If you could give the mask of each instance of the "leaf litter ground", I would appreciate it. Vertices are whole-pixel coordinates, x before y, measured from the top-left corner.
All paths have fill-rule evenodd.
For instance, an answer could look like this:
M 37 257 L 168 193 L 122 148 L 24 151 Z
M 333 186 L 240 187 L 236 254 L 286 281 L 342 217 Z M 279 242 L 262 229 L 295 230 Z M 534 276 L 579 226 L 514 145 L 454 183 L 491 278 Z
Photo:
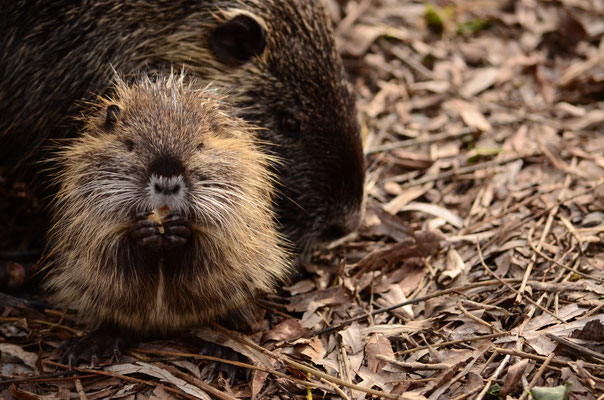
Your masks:
M 366 216 L 360 229 L 301 262 L 301 274 L 287 287 L 259 301 L 261 312 L 251 334 L 230 331 L 218 326 L 203 328 L 184 337 L 142 343 L 115 361 L 93 369 L 83 365 L 67 374 L 55 351 L 62 340 L 83 331 L 72 312 L 11 307 L 0 317 L 1 397 L 23 399 L 132 399 L 283 398 L 493 399 L 498 398 L 603 399 L 604 388 L 604 3 L 586 0 L 536 1 L 462 0 L 432 3 L 391 0 L 330 1 L 325 1 L 335 21 L 338 45 L 356 90 L 368 165 Z M 200 339 L 222 344 L 246 356 L 250 377 L 232 382 L 219 372 L 207 380 L 212 363 L 198 352 Z

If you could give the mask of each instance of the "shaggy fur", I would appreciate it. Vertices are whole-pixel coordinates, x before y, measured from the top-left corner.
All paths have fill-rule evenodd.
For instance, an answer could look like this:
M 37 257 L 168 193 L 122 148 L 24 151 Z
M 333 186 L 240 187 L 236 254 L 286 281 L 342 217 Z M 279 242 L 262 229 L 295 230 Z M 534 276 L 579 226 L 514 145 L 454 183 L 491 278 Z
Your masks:
M 223 88 L 229 99 L 239 110 L 239 116 L 267 129 L 258 131 L 260 137 L 274 145 L 284 163 L 273 166 L 283 182 L 275 204 L 283 231 L 294 241 L 302 252 L 321 242 L 334 239 L 353 230 L 360 222 L 363 202 L 364 160 L 353 95 L 345 80 L 341 61 L 336 51 L 331 27 L 319 0 L 177 0 L 173 1 L 61 0 L 17 0 L 2 2 L 0 17 L 0 159 L 7 167 L 47 157 L 36 149 L 48 139 L 74 135 L 77 130 L 78 103 L 106 91 L 113 77 L 112 66 L 127 79 L 143 70 L 184 69 Z M 233 41 L 212 41 L 218 31 L 235 19 L 250 29 L 234 35 Z
M 130 86 L 119 79 L 113 97 L 99 100 L 87 114 L 82 134 L 60 148 L 56 157 L 60 186 L 54 209 L 54 224 L 50 233 L 53 263 L 49 268 L 46 286 L 58 301 L 73 303 L 92 326 L 119 326 L 140 335 L 167 334 L 223 317 L 251 300 L 260 292 L 271 291 L 291 270 L 284 242 L 275 229 L 270 204 L 273 182 L 268 166 L 277 160 L 263 154 L 254 142 L 248 125 L 235 117 L 216 94 L 194 82 L 185 83 L 184 76 L 152 79 L 146 78 Z M 129 233 L 136 214 L 149 212 L 162 205 L 155 203 L 157 196 L 149 192 L 149 182 L 167 178 L 154 176 L 157 162 L 167 157 L 175 160 L 184 167 L 178 173 L 184 183 L 179 196 L 170 205 L 171 211 L 183 214 L 192 229 L 187 244 L 169 250 L 152 251 L 138 245 Z M 110 112 L 119 106 L 119 116 Z

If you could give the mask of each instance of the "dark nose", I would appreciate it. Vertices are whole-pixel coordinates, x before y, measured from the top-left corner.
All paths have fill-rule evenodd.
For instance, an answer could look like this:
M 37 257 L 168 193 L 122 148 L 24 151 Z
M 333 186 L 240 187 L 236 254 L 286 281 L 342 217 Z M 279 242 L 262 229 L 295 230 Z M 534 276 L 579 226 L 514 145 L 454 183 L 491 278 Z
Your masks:
M 172 195 L 176 195 L 180 193 L 181 189 L 181 185 L 180 180 L 176 180 L 171 178 L 164 178 L 155 183 L 153 187 L 155 193 L 157 194 Z
M 360 206 L 353 212 L 342 216 L 334 221 L 324 229 L 321 235 L 321 238 L 326 241 L 332 241 L 347 235 L 357 229 L 361 222 L 362 217 L 364 213 Z
M 346 229 L 340 225 L 332 225 L 327 228 L 323 231 L 322 238 L 327 241 L 332 241 L 344 236 L 347 234 Z

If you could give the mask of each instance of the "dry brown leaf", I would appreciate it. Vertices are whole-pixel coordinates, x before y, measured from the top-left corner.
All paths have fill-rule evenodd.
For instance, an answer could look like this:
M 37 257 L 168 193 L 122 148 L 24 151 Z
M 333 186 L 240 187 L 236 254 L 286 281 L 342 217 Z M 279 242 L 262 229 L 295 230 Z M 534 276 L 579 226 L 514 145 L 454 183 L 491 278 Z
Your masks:
M 17 345 L 8 343 L 0 343 L 0 352 L 20 359 L 23 363 L 31 368 L 35 371 L 37 371 L 37 365 L 38 357 L 35 353 L 27 352 L 21 347 Z
M 521 380 L 529 363 L 529 359 L 523 359 L 509 367 L 504 379 L 502 388 L 500 390 L 499 395 L 503 397 L 507 396 L 508 394 L 512 394 L 521 387 Z
M 446 286 L 459 276 L 464 273 L 465 269 L 465 265 L 462 258 L 456 250 L 451 247 L 447 253 L 445 264 L 445 270 L 441 272 L 437 280 L 441 284 Z
M 367 365 L 370 370 L 375 373 L 379 373 L 382 368 L 387 364 L 386 362 L 378 359 L 377 356 L 382 356 L 395 361 L 395 356 L 390 341 L 386 337 L 376 334 L 370 336 L 370 337 L 365 350 L 367 361 Z
M 441 218 L 447 222 L 455 227 L 460 228 L 464 226 L 464 221 L 452 212 L 444 208 L 437 205 L 418 202 L 412 202 L 401 208 L 401 211 L 417 211 L 426 213 Z
M 171 394 L 164 389 L 163 386 L 157 386 L 153 391 L 153 395 L 148 399 L 151 400 L 174 400 L 177 398 Z
M 459 114 L 465 124 L 469 127 L 475 128 L 481 131 L 490 131 L 493 127 L 475 105 L 465 101 L 455 99 L 457 100 L 450 100 L 445 103 L 444 107 L 452 110 Z
M 273 329 L 272 329 L 264 334 L 263 341 L 273 340 L 276 341 L 282 341 L 291 340 L 306 335 L 307 330 L 303 328 L 298 320 L 294 319 L 287 319 L 276 325 Z
M 173 384 L 184 392 L 196 398 L 204 400 L 211 400 L 211 397 L 205 392 L 197 387 L 192 385 L 181 379 L 174 376 L 173 374 L 166 370 L 151 364 L 139 361 L 135 363 L 110 365 L 111 366 L 106 367 L 107 370 L 125 375 L 141 373 L 158 378 L 163 381 Z
M 488 88 L 495 83 L 496 80 L 500 73 L 499 68 L 488 67 L 486 68 L 478 69 L 474 70 L 474 72 L 471 77 L 463 86 L 460 90 L 461 95 L 466 98 L 470 98 Z

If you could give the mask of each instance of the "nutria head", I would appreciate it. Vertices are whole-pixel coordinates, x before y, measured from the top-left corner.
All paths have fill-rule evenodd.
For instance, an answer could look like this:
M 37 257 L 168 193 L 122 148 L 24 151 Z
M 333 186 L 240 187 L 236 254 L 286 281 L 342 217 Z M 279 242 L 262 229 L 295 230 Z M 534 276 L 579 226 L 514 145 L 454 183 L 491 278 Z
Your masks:
M 196 65 L 195 59 L 183 60 L 191 69 L 227 88 L 229 101 L 241 108 L 240 116 L 266 129 L 258 131 L 261 138 L 277 145 L 273 148 L 284 162 L 275 167 L 281 180 L 276 205 L 282 229 L 297 246 L 299 251 L 304 252 L 319 243 L 334 240 L 352 231 L 359 225 L 363 212 L 365 166 L 354 96 L 346 80 L 341 60 L 337 53 L 330 23 L 320 3 L 313 0 L 260 1 L 242 0 L 218 4 L 214 14 L 215 24 L 210 27 L 205 47 L 210 49 L 212 62 Z

